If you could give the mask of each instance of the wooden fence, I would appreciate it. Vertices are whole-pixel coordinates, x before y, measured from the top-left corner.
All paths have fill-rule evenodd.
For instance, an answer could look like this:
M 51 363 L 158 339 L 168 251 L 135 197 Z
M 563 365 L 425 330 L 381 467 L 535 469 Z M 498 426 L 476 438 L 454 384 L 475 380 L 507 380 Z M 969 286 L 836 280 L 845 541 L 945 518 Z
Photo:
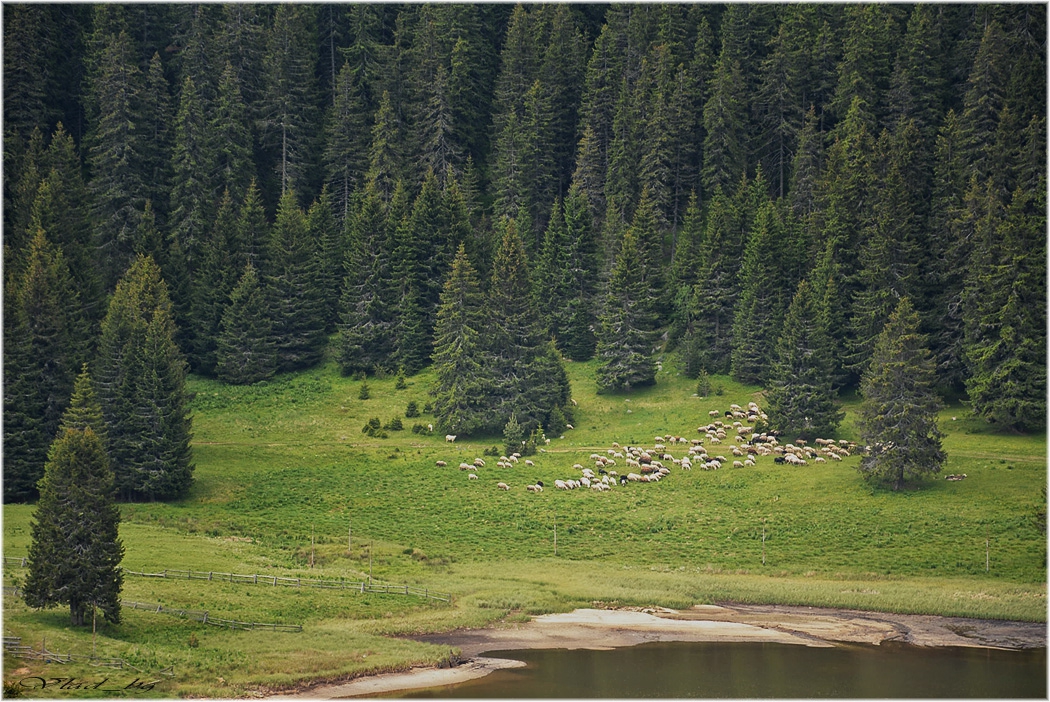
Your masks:
M 121 606 L 127 608 L 165 614 L 224 628 L 242 630 L 256 630 L 294 632 L 301 632 L 304 628 L 299 624 L 287 624 L 250 622 L 218 618 L 210 616 L 208 612 L 166 607 L 159 604 L 137 602 L 121 600 Z
M 394 594 L 409 596 L 416 596 L 448 603 L 451 599 L 451 594 L 408 585 L 379 584 L 362 581 L 356 581 L 274 576 L 270 575 L 225 573 L 210 571 L 177 570 L 167 569 L 154 573 L 138 572 L 124 569 L 125 575 L 158 578 L 217 581 L 291 587 L 310 587 L 349 590 L 364 593 Z
M 287 624 L 252 622 L 225 619 L 210 616 L 209 612 L 167 607 L 159 604 L 120 600 L 121 608 L 126 608 L 170 615 L 232 630 L 300 632 L 304 629 L 301 624 Z M 17 587 L 3 586 L 3 595 L 21 596 L 21 592 Z M 7 643 L 5 637 L 5 648 Z
M 21 643 L 21 637 L 3 637 L 3 648 L 5 653 L 14 657 L 31 660 L 39 660 L 45 663 L 55 663 L 64 664 L 74 662 L 85 662 L 92 665 L 110 667 L 120 669 L 130 668 L 142 672 L 122 659 L 118 658 L 107 658 L 77 654 L 65 654 L 48 651 L 42 644 L 40 651 Z

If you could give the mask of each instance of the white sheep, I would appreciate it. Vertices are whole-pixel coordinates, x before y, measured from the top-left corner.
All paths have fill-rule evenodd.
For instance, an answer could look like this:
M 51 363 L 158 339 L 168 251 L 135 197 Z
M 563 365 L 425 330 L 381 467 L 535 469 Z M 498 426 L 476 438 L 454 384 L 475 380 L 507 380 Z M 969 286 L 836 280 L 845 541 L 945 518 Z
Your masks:
M 557 489 L 566 490 L 570 489 L 568 484 L 564 480 L 558 479 L 553 483 Z
M 468 475 L 468 479 L 471 480 L 477 480 L 478 478 L 478 476 L 476 474 L 472 473 Z
M 473 464 L 477 467 L 483 467 L 486 465 L 484 460 L 481 458 L 475 458 L 473 462 Z
M 473 469 L 473 465 L 465 463 L 460 463 L 459 465 L 459 469 L 462 470 L 469 470 Z
M 452 435 L 450 434 L 445 436 L 445 441 L 450 443 L 455 441 L 457 437 L 457 435 Z
M 446 462 L 442 460 L 438 460 L 437 462 L 436 460 L 436 466 L 439 467 L 446 467 L 447 463 Z
M 503 482 L 499 482 L 498 484 L 497 482 L 497 488 L 501 490 L 508 491 L 510 490 L 510 486 L 507 484 Z
M 525 461 L 525 465 L 531 467 L 532 467 L 535 465 L 533 461 L 528 459 L 526 460 Z

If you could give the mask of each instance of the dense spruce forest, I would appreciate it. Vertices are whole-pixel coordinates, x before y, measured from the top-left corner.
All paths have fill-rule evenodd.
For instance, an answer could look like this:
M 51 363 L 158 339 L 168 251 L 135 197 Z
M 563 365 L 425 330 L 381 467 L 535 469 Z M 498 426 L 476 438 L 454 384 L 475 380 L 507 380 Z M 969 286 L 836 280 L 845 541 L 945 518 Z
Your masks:
M 5 4 L 4 9 L 4 499 L 33 500 L 50 445 L 86 363 L 105 420 L 107 447 L 122 499 L 163 499 L 183 494 L 193 475 L 187 372 L 250 384 L 334 358 L 346 374 L 435 371 L 434 416 L 442 431 L 463 434 L 560 430 L 573 416 L 564 362 L 594 359 L 599 390 L 624 391 L 654 382 L 659 354 L 676 348 L 683 371 L 704 378 L 717 373 L 770 388 L 775 404 L 805 396 L 821 429 L 837 424 L 834 395 L 858 388 L 886 322 L 906 297 L 934 361 L 936 386 L 1005 431 L 1040 430 L 1046 422 L 1046 6 L 1037 4 L 413 4 Z

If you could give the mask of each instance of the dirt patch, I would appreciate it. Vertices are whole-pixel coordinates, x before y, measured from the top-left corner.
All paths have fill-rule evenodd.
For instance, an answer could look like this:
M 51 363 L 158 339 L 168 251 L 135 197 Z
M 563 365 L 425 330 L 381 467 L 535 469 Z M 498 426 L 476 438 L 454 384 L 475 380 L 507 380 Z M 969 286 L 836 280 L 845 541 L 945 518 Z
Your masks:
M 364 677 L 343 684 L 321 686 L 308 691 L 279 696 L 280 699 L 365 697 L 400 690 L 449 685 L 482 676 L 500 668 L 521 666 L 520 662 L 482 656 L 485 652 L 518 649 L 606 649 L 657 641 L 710 642 L 767 642 L 814 646 L 831 646 L 837 643 L 879 644 L 894 641 L 921 646 L 959 646 L 1014 649 L 1046 647 L 1046 624 L 882 613 L 794 606 L 725 604 L 696 606 L 686 610 L 655 608 L 583 609 L 569 613 L 544 615 L 525 623 L 412 637 L 416 640 L 458 648 L 463 664 L 450 668 L 420 668 L 405 672 Z

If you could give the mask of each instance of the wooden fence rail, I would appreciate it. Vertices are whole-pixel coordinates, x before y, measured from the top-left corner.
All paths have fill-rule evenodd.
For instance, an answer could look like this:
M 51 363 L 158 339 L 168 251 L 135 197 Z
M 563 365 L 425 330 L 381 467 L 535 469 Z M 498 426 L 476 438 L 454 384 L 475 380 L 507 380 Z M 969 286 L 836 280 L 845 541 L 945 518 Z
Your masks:
M 217 581 L 291 587 L 307 587 L 352 590 L 364 593 L 395 594 L 409 596 L 416 596 L 448 603 L 451 599 L 451 594 L 414 586 L 370 583 L 363 581 L 320 579 L 253 574 L 244 574 L 168 569 L 153 573 L 132 571 L 125 569 L 123 574 L 133 576 L 159 578 Z
M 133 602 L 122 600 L 121 605 L 129 608 L 166 614 L 224 628 L 243 630 L 261 630 L 293 632 L 301 632 L 303 629 L 301 624 L 289 624 L 250 622 L 218 618 L 210 616 L 208 612 L 166 607 L 160 604 Z
M 46 663 L 55 663 L 64 664 L 74 662 L 84 662 L 94 665 L 121 669 L 128 668 L 139 670 L 122 659 L 118 658 L 107 658 L 77 654 L 65 654 L 49 651 L 42 645 L 40 650 L 21 644 L 21 637 L 3 637 L 3 648 L 5 653 L 14 657 L 32 660 L 40 660 Z
M 121 600 L 120 603 L 123 608 L 154 612 L 191 620 L 223 628 L 254 631 L 259 630 L 278 632 L 300 632 L 304 629 L 301 624 L 290 624 L 251 622 L 218 618 L 209 616 L 209 612 L 167 607 L 160 604 Z M 3 586 L 3 595 L 21 596 L 21 592 L 17 587 Z M 5 650 L 8 650 L 8 640 L 5 636 L 4 641 Z
M 169 569 L 154 573 L 133 571 L 123 568 L 124 575 L 143 577 L 217 581 L 291 587 L 309 587 L 331 589 L 353 590 L 362 593 L 395 594 L 409 596 L 415 596 L 447 603 L 451 603 L 451 593 L 435 591 L 424 588 L 406 585 L 379 584 L 373 582 L 276 576 L 255 574 L 240 574 L 209 571 L 200 571 Z M 26 567 L 26 558 L 4 557 L 4 564 Z

